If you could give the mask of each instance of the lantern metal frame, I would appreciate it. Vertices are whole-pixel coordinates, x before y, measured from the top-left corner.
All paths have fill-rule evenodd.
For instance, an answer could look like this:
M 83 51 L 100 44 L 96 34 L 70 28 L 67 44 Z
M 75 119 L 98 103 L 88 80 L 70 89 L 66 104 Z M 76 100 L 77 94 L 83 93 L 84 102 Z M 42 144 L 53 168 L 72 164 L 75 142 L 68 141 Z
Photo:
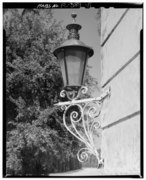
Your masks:
M 77 39 L 68 39 L 70 40 L 66 40 L 61 46 L 57 47 L 54 51 L 54 54 L 57 58 L 57 54 L 60 54 L 58 53 L 63 52 L 64 59 L 63 57 L 65 70 L 66 82 L 66 86 L 69 86 L 69 76 L 67 62 L 66 57 L 66 53 L 69 48 L 71 49 L 72 47 L 72 49 L 76 48 L 77 49 L 84 50 L 86 54 L 85 57 L 83 71 L 81 79 L 80 84 L 83 84 L 86 68 L 88 57 L 89 59 L 92 55 L 93 57 L 94 52 L 92 48 L 88 46 L 81 41 Z

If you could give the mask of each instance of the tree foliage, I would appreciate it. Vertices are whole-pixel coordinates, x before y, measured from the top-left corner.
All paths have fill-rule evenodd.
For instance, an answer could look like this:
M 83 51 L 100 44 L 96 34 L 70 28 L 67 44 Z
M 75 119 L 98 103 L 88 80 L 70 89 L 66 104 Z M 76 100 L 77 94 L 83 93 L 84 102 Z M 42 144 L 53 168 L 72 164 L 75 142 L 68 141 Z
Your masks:
M 47 175 L 51 172 L 56 172 L 65 170 L 68 168 L 60 169 L 63 163 L 67 162 L 71 164 L 70 159 L 76 159 L 76 154 L 77 150 L 80 145 L 76 139 L 66 131 L 62 121 L 62 112 L 52 105 L 58 100 L 59 93 L 63 86 L 60 68 L 58 63 L 52 52 L 56 46 L 60 45 L 64 39 L 65 31 L 61 24 L 55 21 L 51 10 L 29 9 L 22 10 L 16 9 L 6 9 L 4 16 L 5 44 L 6 55 L 5 59 L 6 67 L 6 103 L 7 113 L 6 117 L 7 137 L 6 135 L 7 143 L 6 148 L 7 152 L 6 155 L 7 175 Z M 71 170 L 81 166 L 75 161 L 76 165 L 69 167 Z M 87 83 L 89 83 L 89 79 L 93 80 L 88 74 Z

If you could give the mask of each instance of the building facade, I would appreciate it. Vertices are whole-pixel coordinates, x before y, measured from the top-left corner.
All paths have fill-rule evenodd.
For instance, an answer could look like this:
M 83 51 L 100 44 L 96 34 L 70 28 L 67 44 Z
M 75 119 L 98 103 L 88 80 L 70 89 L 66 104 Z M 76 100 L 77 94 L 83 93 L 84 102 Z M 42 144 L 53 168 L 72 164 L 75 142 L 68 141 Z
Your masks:
M 111 174 L 140 174 L 140 170 L 141 166 L 140 162 L 141 156 L 141 130 L 140 126 L 142 123 L 141 114 L 140 97 L 141 91 L 140 87 L 141 83 L 141 70 L 140 66 L 142 59 L 141 57 L 142 53 L 142 8 L 120 8 L 122 9 L 114 8 L 101 8 L 101 74 L 101 84 L 102 88 L 111 87 L 111 95 L 106 114 L 102 122 L 103 131 L 102 136 L 102 143 L 101 147 L 102 151 L 102 155 L 104 159 L 104 169 Z

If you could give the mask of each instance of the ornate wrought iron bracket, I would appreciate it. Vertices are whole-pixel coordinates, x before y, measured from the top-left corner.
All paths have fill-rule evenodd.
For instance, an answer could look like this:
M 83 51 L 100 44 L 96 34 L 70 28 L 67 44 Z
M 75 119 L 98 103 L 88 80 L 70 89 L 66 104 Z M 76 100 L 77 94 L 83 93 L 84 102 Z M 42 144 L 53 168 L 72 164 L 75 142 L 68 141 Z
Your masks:
M 91 154 L 95 155 L 98 161 L 98 165 L 103 163 L 103 161 L 98 152 L 94 140 L 94 135 L 97 134 L 98 130 L 101 129 L 101 119 L 97 117 L 99 117 L 100 116 L 103 102 L 105 99 L 110 97 L 111 92 L 110 88 L 99 97 L 93 98 L 79 99 L 81 96 L 86 94 L 88 90 L 87 87 L 83 86 L 77 90 L 71 90 L 73 91 L 65 90 L 61 91 L 60 94 L 61 97 L 67 97 L 69 101 L 61 102 L 60 102 L 54 105 L 59 106 L 61 106 L 61 109 L 64 110 L 63 117 L 63 121 L 64 125 L 69 132 L 79 140 L 85 144 L 87 146 L 84 148 L 80 149 L 77 155 L 79 161 L 82 162 L 86 161 L 88 158 L 89 154 Z

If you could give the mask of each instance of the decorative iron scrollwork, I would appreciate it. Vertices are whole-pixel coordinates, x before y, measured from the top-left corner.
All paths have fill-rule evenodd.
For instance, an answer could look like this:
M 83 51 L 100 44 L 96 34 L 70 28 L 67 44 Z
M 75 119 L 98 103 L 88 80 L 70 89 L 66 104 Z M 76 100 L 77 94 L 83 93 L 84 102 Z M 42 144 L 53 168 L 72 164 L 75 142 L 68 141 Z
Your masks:
M 70 88 L 68 87 L 67 89 L 63 89 L 60 93 L 60 97 L 65 98 L 66 96 L 68 100 L 74 100 L 78 99 L 83 93 L 83 95 L 87 93 L 88 89 L 86 86 L 81 86 L 83 87 L 78 87 Z
M 99 164 L 103 161 L 99 155 L 94 140 L 94 136 L 98 134 L 98 130 L 102 129 L 101 128 L 101 121 L 99 117 L 101 113 L 102 105 L 103 102 L 105 98 L 110 97 L 110 89 L 105 93 L 101 95 L 101 97 L 96 98 L 78 99 L 80 98 L 82 94 L 86 94 L 88 90 L 87 87 L 83 86 L 77 91 L 73 90 L 72 92 L 70 91 L 65 90 L 61 91 L 60 95 L 61 97 L 65 97 L 66 96 L 70 101 L 58 103 L 57 105 L 62 106 L 60 107 L 64 110 L 63 117 L 63 121 L 64 125 L 69 132 L 79 140 L 83 143 L 84 143 L 86 147 L 79 150 L 77 157 L 80 162 L 83 162 L 87 160 L 89 156 L 89 154 L 91 154 L 95 155 L 97 159 Z

